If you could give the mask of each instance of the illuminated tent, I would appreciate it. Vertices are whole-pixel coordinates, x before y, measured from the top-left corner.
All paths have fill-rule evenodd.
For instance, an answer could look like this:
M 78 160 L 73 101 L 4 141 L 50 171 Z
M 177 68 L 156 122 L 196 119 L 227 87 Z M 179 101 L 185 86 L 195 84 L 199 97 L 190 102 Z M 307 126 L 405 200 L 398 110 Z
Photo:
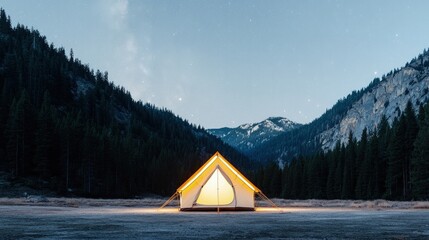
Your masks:
M 180 210 L 254 210 L 255 206 L 254 197 L 257 193 L 260 197 L 266 198 L 258 188 L 253 184 L 219 153 L 217 151 L 209 160 L 178 188 L 176 193 L 161 207 L 163 207 L 176 197 L 180 195 Z

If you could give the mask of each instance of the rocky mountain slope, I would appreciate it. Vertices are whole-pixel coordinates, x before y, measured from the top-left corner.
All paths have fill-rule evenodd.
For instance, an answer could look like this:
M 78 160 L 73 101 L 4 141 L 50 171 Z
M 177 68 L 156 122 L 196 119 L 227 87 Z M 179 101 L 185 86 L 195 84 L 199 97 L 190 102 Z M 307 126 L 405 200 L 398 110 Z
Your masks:
M 243 124 L 235 128 L 229 128 L 209 129 L 208 132 L 220 138 L 228 144 L 245 153 L 267 141 L 268 141 L 282 133 L 292 130 L 301 126 L 301 124 L 296 123 L 286 118 L 280 117 L 271 117 L 269 118 L 257 123 L 247 124 Z
M 396 69 L 385 75 L 381 79 L 375 78 L 366 88 L 353 92 L 346 97 L 338 101 L 332 108 L 328 110 L 321 116 L 310 123 L 288 132 L 281 134 L 251 150 L 249 154 L 261 161 L 276 161 L 280 163 L 288 162 L 294 157 L 300 155 L 308 155 L 320 150 L 328 150 L 333 148 L 338 140 L 345 144 L 350 132 L 359 140 L 365 127 L 370 132 L 376 128 L 382 116 L 385 115 L 390 123 L 404 110 L 408 100 L 412 103 L 416 112 L 419 104 L 429 102 L 429 53 L 426 49 L 423 53 L 400 69 Z
M 360 139 L 363 129 L 366 128 L 370 131 L 374 130 L 380 121 L 382 116 L 385 115 L 390 123 L 403 112 L 408 101 L 410 100 L 417 112 L 419 104 L 428 102 L 429 96 L 429 55 L 427 51 L 412 61 L 404 67 L 389 74 L 383 78 L 381 82 L 370 91 L 366 92 L 351 108 L 343 118 L 340 123 L 323 132 L 318 136 L 320 140 L 323 149 L 332 149 L 339 139 L 344 144 L 347 140 L 350 131 L 356 138 Z

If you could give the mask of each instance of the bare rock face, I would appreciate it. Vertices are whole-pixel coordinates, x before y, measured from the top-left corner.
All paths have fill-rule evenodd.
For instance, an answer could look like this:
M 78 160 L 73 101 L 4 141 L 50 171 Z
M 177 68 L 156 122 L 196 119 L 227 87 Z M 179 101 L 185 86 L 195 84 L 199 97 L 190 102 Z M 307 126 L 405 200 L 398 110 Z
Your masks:
M 365 88 L 351 93 L 337 102 L 332 108 L 327 110 L 324 114 L 310 123 L 301 126 L 288 132 L 281 133 L 278 136 L 267 141 L 250 151 L 250 155 L 260 161 L 277 161 L 280 166 L 301 155 L 310 155 L 322 150 L 327 151 L 334 148 L 338 140 L 342 143 L 347 144 L 349 133 L 352 133 L 357 140 L 361 139 L 362 132 L 366 128 L 369 134 L 377 130 L 377 126 L 384 115 L 390 124 L 403 112 L 409 100 L 417 113 L 420 105 L 425 104 L 429 102 L 429 50 L 425 50 L 423 53 L 400 69 L 396 69 L 379 79 L 375 79 Z
M 425 53 L 406 66 L 384 77 L 380 83 L 365 93 L 358 101 L 354 103 L 340 123 L 318 135 L 323 150 L 333 149 L 338 140 L 346 144 L 350 131 L 357 140 L 361 138 L 362 131 L 366 128 L 370 132 L 375 130 L 384 114 L 390 123 L 403 112 L 409 100 L 418 112 L 418 104 L 428 102 L 429 96 L 429 59 L 429 54 Z

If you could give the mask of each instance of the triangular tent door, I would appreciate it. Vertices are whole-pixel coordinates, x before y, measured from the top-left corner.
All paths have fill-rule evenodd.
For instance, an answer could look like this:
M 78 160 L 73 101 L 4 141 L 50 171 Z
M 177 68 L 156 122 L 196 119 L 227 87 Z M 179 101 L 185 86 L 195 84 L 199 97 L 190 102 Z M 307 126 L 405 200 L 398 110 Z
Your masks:
M 196 200 L 196 204 L 199 205 L 211 206 L 216 205 L 222 206 L 229 205 L 235 200 L 235 196 L 233 187 L 231 181 L 223 174 L 218 167 L 212 174 L 209 178 L 207 182 L 202 186 L 200 191 Z
M 176 194 L 180 194 L 180 210 L 213 210 L 217 209 L 254 210 L 255 205 L 254 200 L 255 193 L 260 194 L 260 190 L 245 177 L 230 163 L 219 153 L 217 152 L 198 170 L 186 181 L 178 188 Z

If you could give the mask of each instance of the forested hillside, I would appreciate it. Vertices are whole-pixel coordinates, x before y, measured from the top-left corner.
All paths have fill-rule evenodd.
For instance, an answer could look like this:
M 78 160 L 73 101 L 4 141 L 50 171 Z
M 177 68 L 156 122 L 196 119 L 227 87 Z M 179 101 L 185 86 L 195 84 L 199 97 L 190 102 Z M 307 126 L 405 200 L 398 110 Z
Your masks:
M 259 172 L 257 183 L 271 196 L 279 196 L 284 198 L 303 199 L 313 198 L 320 199 L 374 199 L 383 198 L 399 200 L 420 199 L 429 200 L 429 104 L 416 106 L 419 110 L 416 116 L 412 103 L 408 102 L 405 111 L 390 124 L 384 116 L 374 132 L 364 129 L 358 142 L 350 132 L 348 141 L 345 145 L 338 141 L 335 148 L 326 152 L 320 151 L 315 154 L 296 157 L 281 170 L 275 163 L 266 167 Z
M 11 172 L 15 178 L 32 177 L 32 186 L 52 189 L 61 194 L 70 193 L 78 195 L 110 197 L 128 197 L 143 193 L 170 194 L 209 157 L 218 150 L 245 172 L 251 168 L 252 163 L 244 156 L 207 133 L 203 128 L 194 126 L 174 115 L 171 111 L 133 100 L 129 92 L 109 81 L 107 72 L 95 71 L 75 58 L 72 51 L 67 55 L 64 49 L 56 47 L 37 31 L 19 24 L 15 27 L 11 26 L 10 19 L 2 9 L 0 15 L 0 170 Z

